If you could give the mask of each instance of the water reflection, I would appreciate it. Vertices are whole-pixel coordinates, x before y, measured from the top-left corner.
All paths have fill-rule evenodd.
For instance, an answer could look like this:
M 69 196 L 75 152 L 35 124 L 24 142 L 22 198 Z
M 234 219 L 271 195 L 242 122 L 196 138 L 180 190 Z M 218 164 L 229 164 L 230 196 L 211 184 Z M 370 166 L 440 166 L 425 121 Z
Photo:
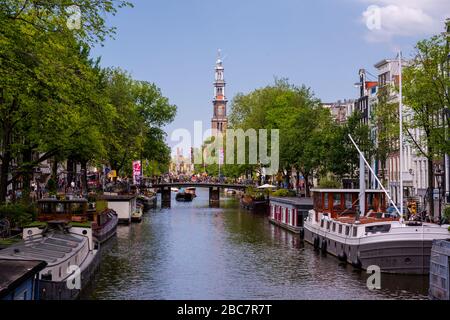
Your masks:
M 340 263 L 334 257 L 316 253 L 309 244 L 304 244 L 297 236 L 269 223 L 265 217 L 251 214 L 244 210 L 240 210 L 237 200 L 233 198 L 222 198 L 220 208 L 209 208 L 208 191 L 197 189 L 198 197 L 191 203 L 178 203 L 172 198 L 172 209 L 157 209 L 146 214 L 141 224 L 119 227 L 117 237 L 104 252 L 104 258 L 93 289 L 84 294 L 84 299 L 400 299 L 417 299 L 426 298 L 427 286 L 427 277 L 415 276 L 381 275 L 382 290 L 371 291 L 366 288 L 367 274 Z

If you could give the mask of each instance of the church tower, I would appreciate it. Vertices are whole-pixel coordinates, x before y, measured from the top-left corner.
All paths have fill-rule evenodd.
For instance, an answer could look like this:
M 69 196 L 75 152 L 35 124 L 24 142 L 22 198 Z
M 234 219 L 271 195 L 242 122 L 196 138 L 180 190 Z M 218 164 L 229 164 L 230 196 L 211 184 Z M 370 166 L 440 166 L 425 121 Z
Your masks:
M 218 132 L 225 133 L 228 123 L 227 112 L 227 100 L 225 94 L 225 87 L 223 62 L 221 58 L 221 54 L 220 50 L 219 50 L 215 68 L 214 96 L 213 105 L 213 117 L 211 121 L 212 126 L 212 130 L 215 136 Z

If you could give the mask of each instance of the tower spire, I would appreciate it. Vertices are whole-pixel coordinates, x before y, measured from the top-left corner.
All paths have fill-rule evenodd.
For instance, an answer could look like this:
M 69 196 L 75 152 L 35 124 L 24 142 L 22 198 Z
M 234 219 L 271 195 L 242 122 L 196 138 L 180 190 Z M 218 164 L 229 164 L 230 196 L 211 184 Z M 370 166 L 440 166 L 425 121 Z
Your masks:
M 219 132 L 224 133 L 225 129 L 226 131 L 228 121 L 227 116 L 227 101 L 225 93 L 225 88 L 226 84 L 224 78 L 224 70 L 222 58 L 222 54 L 221 49 L 218 49 L 215 70 L 214 94 L 213 105 L 213 115 L 211 124 L 213 132 Z

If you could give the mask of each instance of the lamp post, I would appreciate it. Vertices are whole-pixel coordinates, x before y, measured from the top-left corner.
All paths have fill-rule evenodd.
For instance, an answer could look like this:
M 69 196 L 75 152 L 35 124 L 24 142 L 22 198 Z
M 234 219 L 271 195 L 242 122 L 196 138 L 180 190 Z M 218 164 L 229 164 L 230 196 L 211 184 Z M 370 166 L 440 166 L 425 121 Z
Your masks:
M 435 171 L 435 176 L 437 181 L 439 200 L 439 224 L 441 224 L 442 218 L 442 198 L 443 200 L 441 189 L 442 191 L 442 187 L 443 179 L 445 176 L 445 174 L 443 170 L 442 170 L 438 167 Z

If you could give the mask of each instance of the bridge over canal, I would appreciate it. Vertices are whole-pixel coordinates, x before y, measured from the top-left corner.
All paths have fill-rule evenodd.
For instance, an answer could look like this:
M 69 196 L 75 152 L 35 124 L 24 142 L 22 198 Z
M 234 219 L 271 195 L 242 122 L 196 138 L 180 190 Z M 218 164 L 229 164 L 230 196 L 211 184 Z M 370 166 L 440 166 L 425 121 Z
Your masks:
M 245 190 L 250 185 L 242 184 L 211 183 L 183 182 L 174 182 L 170 183 L 165 183 L 153 184 L 153 188 L 161 190 L 161 199 L 163 207 L 170 207 L 171 203 L 171 188 L 188 188 L 192 187 L 199 188 L 204 188 L 209 189 L 209 202 L 212 207 L 218 204 L 220 200 L 220 189 L 226 189 Z

